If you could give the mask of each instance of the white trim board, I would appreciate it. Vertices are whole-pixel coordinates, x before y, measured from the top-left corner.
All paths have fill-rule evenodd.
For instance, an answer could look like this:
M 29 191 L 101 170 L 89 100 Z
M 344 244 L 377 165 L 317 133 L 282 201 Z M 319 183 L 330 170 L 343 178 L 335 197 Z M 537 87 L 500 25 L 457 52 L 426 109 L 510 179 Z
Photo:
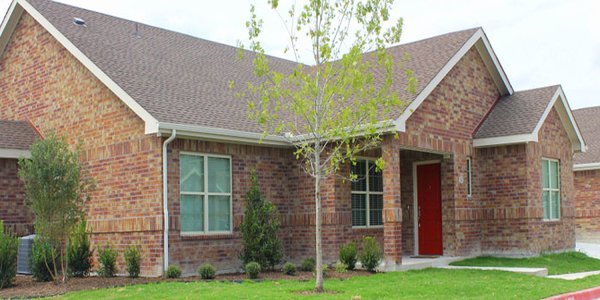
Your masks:
M 0 29 L 0 57 L 1 57 L 20 18 L 24 10 L 30 15 L 64 47 L 98 79 L 120 99 L 137 115 L 145 122 L 145 134 L 158 133 L 158 121 L 96 65 L 80 50 L 26 0 L 14 0 Z
M 556 92 L 552 97 L 532 132 L 533 133 L 497 137 L 473 139 L 473 147 L 485 147 L 506 145 L 527 143 L 530 142 L 539 142 L 539 133 L 547 117 L 555 106 L 556 108 L 562 123 L 571 141 L 575 151 L 586 152 L 586 145 L 575 120 L 563 90 L 561 86 L 558 86 Z
M 29 150 L 9 149 L 0 148 L 0 158 L 12 158 L 16 159 L 21 158 L 29 158 L 31 157 L 31 153 Z
M 410 117 L 452 69 L 469 50 L 477 44 L 477 49 L 484 59 L 489 70 L 502 95 L 509 95 L 513 93 L 513 89 L 492 48 L 483 30 L 480 27 L 459 50 L 446 64 L 409 105 L 404 111 L 399 118 L 394 121 L 397 131 L 406 132 L 406 122 Z M 492 64 L 496 70 L 490 70 Z
M 600 170 L 600 162 L 596 162 L 597 163 L 574 164 L 573 169 L 573 171 L 581 171 L 596 170 Z

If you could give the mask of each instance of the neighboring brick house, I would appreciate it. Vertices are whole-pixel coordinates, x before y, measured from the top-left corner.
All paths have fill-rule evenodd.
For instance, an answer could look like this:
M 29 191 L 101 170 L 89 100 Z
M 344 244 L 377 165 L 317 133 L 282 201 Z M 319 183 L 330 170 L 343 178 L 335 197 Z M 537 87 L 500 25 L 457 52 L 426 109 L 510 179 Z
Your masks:
M 83 163 L 98 186 L 85 208 L 94 246 L 110 242 L 120 250 L 132 243 L 142 244 L 142 275 L 160 275 L 166 264 L 177 264 L 190 274 L 203 262 L 211 262 L 220 270 L 239 269 L 240 223 L 243 217 L 243 198 L 249 187 L 250 171 L 256 168 L 264 195 L 278 206 L 282 226 L 279 234 L 283 242 L 286 260 L 298 261 L 314 254 L 314 204 L 312 183 L 293 156 L 293 147 L 281 136 L 266 136 L 260 144 L 261 128 L 247 118 L 246 106 L 229 88 L 229 82 L 253 81 L 251 60 L 238 61 L 236 48 L 46 0 L 16 0 L 11 6 L 0 32 L 0 120 L 27 121 L 43 135 L 52 130 L 66 136 L 70 143 L 83 142 Z M 363 180 L 353 183 L 334 177 L 325 181 L 323 189 L 323 228 L 324 254 L 327 261 L 336 260 L 339 245 L 369 234 L 378 238 L 384 249 L 386 269 L 394 270 L 406 255 L 475 255 L 480 254 L 525 255 L 573 249 L 575 237 L 572 155 L 586 148 L 560 86 L 514 92 L 482 29 L 474 28 L 390 48 L 389 52 L 399 60 L 410 54 L 404 66 L 413 70 L 420 84 L 415 95 L 403 93 L 404 73 L 397 74 L 398 89 L 406 104 L 382 129 L 386 133 L 381 147 L 364 154 L 372 159 L 381 156 L 387 161 L 383 173 L 376 173 L 369 158 L 361 159 L 353 169 Z M 271 57 L 269 62 L 279 71 L 293 70 L 295 63 Z
M 576 211 L 576 236 L 578 241 L 585 242 L 600 242 L 600 107 L 590 107 L 576 110 L 573 112 L 576 120 L 587 143 L 587 152 L 576 154 L 574 158 L 574 176 Z

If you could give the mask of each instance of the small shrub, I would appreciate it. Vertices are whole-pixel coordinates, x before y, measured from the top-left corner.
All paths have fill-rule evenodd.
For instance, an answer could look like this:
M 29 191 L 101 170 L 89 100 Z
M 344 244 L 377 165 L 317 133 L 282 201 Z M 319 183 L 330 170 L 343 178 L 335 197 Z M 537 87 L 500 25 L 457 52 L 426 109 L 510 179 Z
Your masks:
M 294 276 L 296 273 L 296 265 L 290 262 L 286 262 L 283 267 L 282 270 L 283 274 L 291 276 Z
M 100 267 L 98 271 L 98 274 L 103 277 L 114 277 L 116 270 L 116 261 L 118 253 L 111 245 L 106 245 L 105 247 L 98 250 L 98 252 Z
M 314 272 L 315 268 L 315 263 L 316 265 L 314 258 L 308 258 L 304 260 L 301 265 L 301 270 L 307 272 Z
M 342 262 L 338 261 L 334 266 L 334 270 L 338 273 L 346 273 L 348 270 L 348 265 Z
M 17 262 L 17 257 L 19 241 L 18 238 L 8 233 L 5 233 L 3 229 L 3 223 L 0 219 L 0 289 L 6 287 L 11 286 L 13 281 L 16 276 Z
M 278 212 L 276 206 L 262 195 L 260 189 L 256 172 L 252 170 L 251 177 L 251 186 L 246 195 L 244 209 L 244 218 L 240 225 L 240 229 L 242 236 L 242 247 L 240 256 L 243 266 L 251 262 L 256 262 L 260 264 L 263 269 L 273 270 L 275 266 L 280 263 L 283 256 L 283 250 L 281 242 L 278 236 L 279 223 Z
M 52 246 L 48 243 L 37 237 L 34 240 L 32 247 L 32 251 L 30 261 L 30 266 L 33 278 L 37 281 L 50 281 L 54 278 L 52 275 L 57 264 L 58 256 Z
M 375 272 L 377 267 L 378 267 L 382 258 L 382 252 L 380 247 L 375 238 L 371 237 L 364 237 L 363 242 L 363 250 L 360 256 L 360 260 L 363 266 L 367 271 L 371 272 Z
M 165 273 L 166 278 L 173 279 L 181 277 L 182 273 L 181 268 L 175 265 L 169 265 Z
M 141 256 L 139 246 L 134 246 L 132 245 L 127 247 L 124 253 L 124 257 L 128 274 L 130 278 L 138 278 L 140 271 L 140 266 Z
M 88 275 L 92 266 L 92 252 L 90 248 L 90 244 L 87 231 L 86 233 L 86 221 L 81 221 L 74 229 L 70 236 L 69 244 L 67 248 L 67 255 L 69 275 L 75 277 L 83 277 Z
M 245 267 L 245 271 L 247 275 L 250 279 L 256 279 L 260 273 L 261 271 L 261 265 L 256 262 L 249 262 Z
M 198 268 L 198 273 L 202 279 L 214 279 L 216 274 L 216 270 L 215 269 L 211 264 L 207 263 L 203 264 Z
M 340 262 L 347 265 L 347 269 L 350 270 L 354 270 L 357 260 L 357 248 L 355 243 L 354 242 L 350 242 L 341 246 L 339 252 L 339 258 Z
M 322 270 L 323 278 L 327 278 L 328 276 L 329 267 L 328 266 L 324 264 L 322 267 Z

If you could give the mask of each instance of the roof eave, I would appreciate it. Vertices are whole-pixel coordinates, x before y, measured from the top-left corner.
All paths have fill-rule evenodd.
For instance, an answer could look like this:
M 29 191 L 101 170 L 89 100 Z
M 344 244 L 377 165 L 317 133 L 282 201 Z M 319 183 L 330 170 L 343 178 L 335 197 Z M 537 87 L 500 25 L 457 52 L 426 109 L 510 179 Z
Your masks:
M 596 162 L 594 163 L 575 164 L 574 163 L 573 170 L 574 171 L 583 171 L 596 170 L 600 170 L 600 162 Z
M 28 150 L 16 149 L 4 148 L 0 148 L 0 158 L 18 159 L 21 158 L 30 158 L 32 153 Z

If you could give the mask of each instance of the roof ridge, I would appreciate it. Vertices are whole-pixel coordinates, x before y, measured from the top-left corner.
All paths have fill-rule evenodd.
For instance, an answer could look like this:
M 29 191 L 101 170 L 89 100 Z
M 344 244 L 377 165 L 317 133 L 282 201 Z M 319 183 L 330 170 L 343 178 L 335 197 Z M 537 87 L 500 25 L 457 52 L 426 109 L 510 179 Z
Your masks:
M 578 111 L 578 112 L 581 111 L 591 110 L 596 109 L 600 109 L 600 105 L 596 105 L 598 106 L 581 107 L 583 108 L 574 109 L 572 110 L 573 112 Z
M 89 9 L 79 6 L 68 4 L 54 0 L 20 0 L 30 3 L 37 1 L 44 2 L 50 2 L 57 5 L 67 7 L 75 8 L 83 10 L 89 13 L 93 13 L 121 20 L 121 21 L 130 22 L 156 29 L 188 37 L 206 42 L 220 45 L 231 48 L 235 50 L 239 49 L 239 47 L 193 35 L 191 34 L 173 30 L 158 26 L 125 18 L 107 13 Z M 458 30 L 446 33 L 436 35 L 410 42 L 404 43 L 401 42 L 397 44 L 386 47 L 387 50 L 399 47 L 411 45 L 457 34 L 473 31 L 473 35 L 478 30 L 483 28 L 479 26 L 470 28 Z M 265 56 L 290 63 L 298 63 L 307 67 L 313 67 L 313 64 L 300 63 L 293 60 L 265 53 Z M 242 48 L 242 50 L 251 54 L 255 52 L 253 51 Z M 373 51 L 369 51 L 362 54 L 367 54 Z
M 555 85 L 550 85 L 541 87 L 531 88 L 528 89 L 515 91 L 515 93 L 530 92 L 538 90 L 553 88 L 558 88 L 562 86 L 559 84 L 553 84 Z

